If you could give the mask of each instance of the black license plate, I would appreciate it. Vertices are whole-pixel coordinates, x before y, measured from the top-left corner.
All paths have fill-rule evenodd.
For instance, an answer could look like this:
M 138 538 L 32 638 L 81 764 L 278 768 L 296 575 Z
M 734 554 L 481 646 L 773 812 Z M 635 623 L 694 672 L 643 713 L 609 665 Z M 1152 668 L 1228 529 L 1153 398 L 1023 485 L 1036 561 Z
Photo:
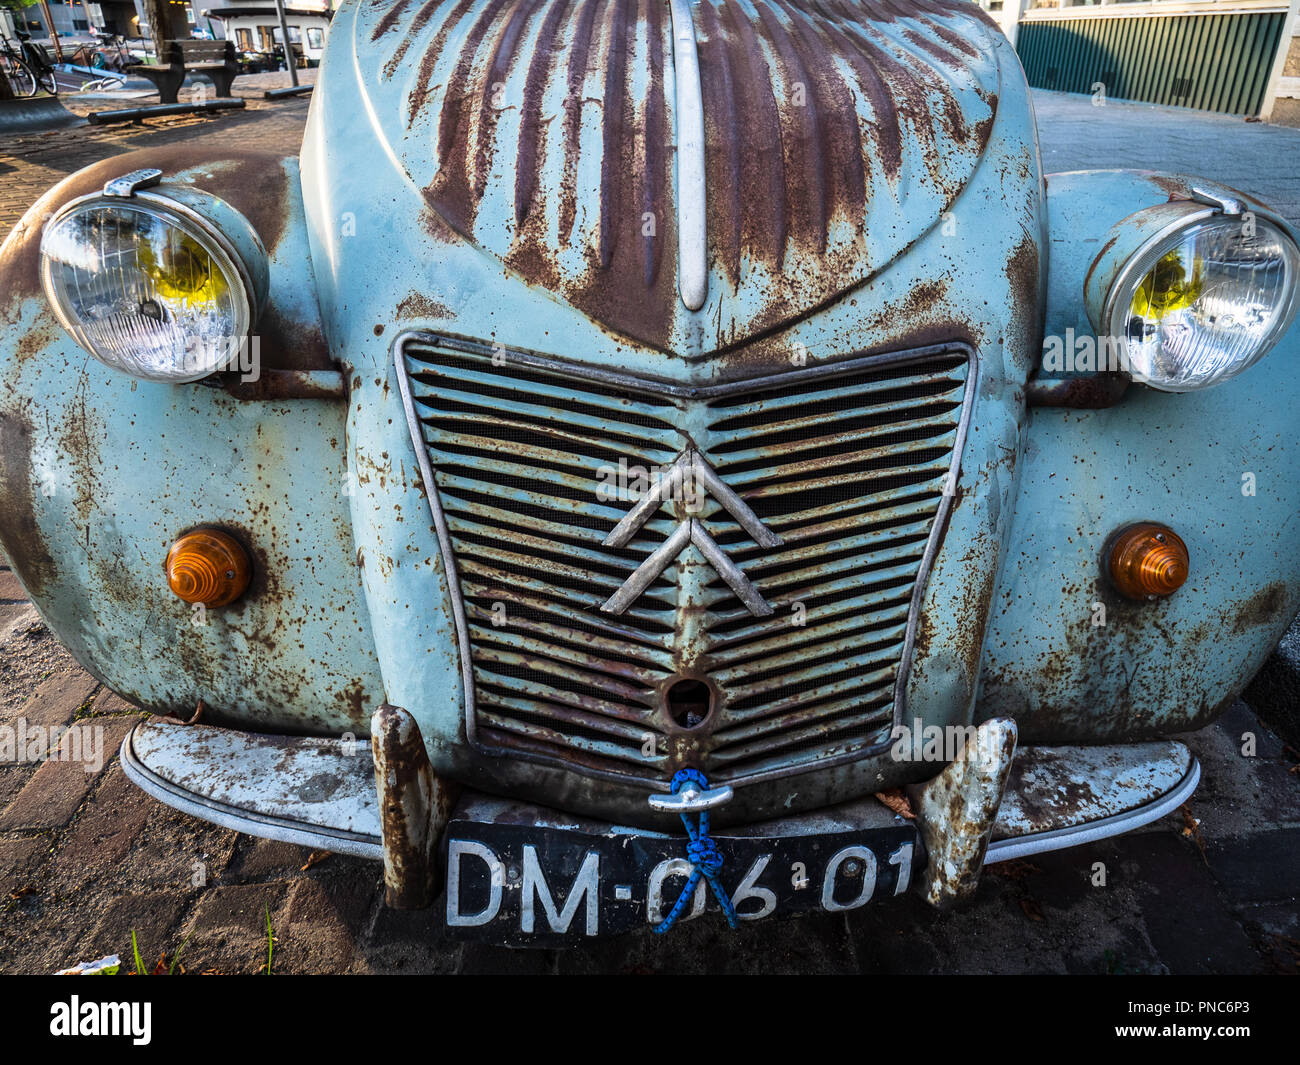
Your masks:
M 554 945 L 656 925 L 671 910 L 685 886 L 690 867 L 685 858 L 687 839 L 603 827 L 599 830 L 452 819 L 445 836 L 446 922 L 453 937 L 511 945 Z M 922 860 L 915 827 L 903 825 L 780 837 L 712 834 L 725 863 L 719 875 L 742 923 L 808 911 L 843 912 L 903 893 Z M 710 913 L 706 920 L 724 920 L 712 891 L 703 880 L 678 921 Z

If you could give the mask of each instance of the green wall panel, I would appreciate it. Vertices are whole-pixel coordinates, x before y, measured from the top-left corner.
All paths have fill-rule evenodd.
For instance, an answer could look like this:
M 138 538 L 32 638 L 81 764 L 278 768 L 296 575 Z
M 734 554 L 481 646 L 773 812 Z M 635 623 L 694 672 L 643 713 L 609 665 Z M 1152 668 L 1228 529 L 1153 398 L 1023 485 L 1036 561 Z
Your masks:
M 1068 92 L 1091 93 L 1096 82 L 1103 83 L 1108 97 L 1236 114 L 1257 115 L 1262 103 L 1268 75 L 1285 21 L 1284 12 L 1261 13 L 1085 18 L 1021 22 L 1016 45 L 1031 86 Z

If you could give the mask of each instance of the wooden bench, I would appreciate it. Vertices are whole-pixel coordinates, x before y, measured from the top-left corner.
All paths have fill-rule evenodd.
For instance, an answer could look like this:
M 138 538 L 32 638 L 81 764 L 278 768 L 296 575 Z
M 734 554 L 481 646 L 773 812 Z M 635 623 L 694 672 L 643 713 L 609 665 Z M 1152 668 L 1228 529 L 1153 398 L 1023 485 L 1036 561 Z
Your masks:
M 178 94 L 187 73 L 191 72 L 204 74 L 213 81 L 218 98 L 230 97 L 233 80 L 239 73 L 233 41 L 170 40 L 165 42 L 162 60 L 159 64 L 136 64 L 128 67 L 128 73 L 143 76 L 156 85 L 162 104 L 178 103 Z

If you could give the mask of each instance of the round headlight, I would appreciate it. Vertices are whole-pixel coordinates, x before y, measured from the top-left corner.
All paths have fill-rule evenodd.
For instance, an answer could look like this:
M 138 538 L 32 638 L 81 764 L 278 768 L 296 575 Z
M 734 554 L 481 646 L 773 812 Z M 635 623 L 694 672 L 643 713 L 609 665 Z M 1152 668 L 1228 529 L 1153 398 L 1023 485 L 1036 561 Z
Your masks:
M 1237 375 L 1261 359 L 1291 325 L 1296 313 L 1300 255 L 1294 242 L 1277 224 L 1256 215 L 1229 216 L 1203 211 L 1151 238 L 1124 264 L 1105 298 L 1104 327 L 1109 337 L 1122 345 L 1126 369 L 1133 379 L 1162 391 L 1183 392 L 1215 384 Z
M 163 196 L 140 194 L 129 199 L 96 196 L 73 202 L 48 222 L 41 242 L 41 273 L 44 290 L 59 320 L 83 348 L 104 364 L 143 379 L 178 383 L 197 380 L 227 367 L 235 360 L 255 321 L 257 304 L 253 276 L 236 248 L 206 217 L 180 202 Z

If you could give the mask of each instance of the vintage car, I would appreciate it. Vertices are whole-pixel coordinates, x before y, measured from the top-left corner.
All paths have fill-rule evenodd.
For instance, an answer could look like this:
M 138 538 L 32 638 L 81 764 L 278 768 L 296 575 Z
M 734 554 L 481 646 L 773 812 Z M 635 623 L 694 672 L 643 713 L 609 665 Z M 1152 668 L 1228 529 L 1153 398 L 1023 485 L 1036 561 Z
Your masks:
M 979 8 L 963 0 L 441 2 L 349 0 L 337 12 L 299 158 L 239 150 L 206 139 L 106 159 L 62 181 L 33 206 L 0 253 L 0 542 L 52 632 L 108 688 L 148 711 L 120 752 L 127 775 L 162 802 L 239 831 L 381 860 L 391 906 L 438 906 L 455 934 L 514 944 L 551 943 L 689 920 L 744 922 L 783 913 L 848 910 L 912 890 L 940 906 L 970 894 L 985 863 L 1092 841 L 1165 816 L 1193 793 L 1200 767 L 1175 734 L 1205 726 L 1241 692 L 1300 607 L 1300 461 L 1296 238 L 1283 218 L 1241 192 L 1189 177 L 1113 168 L 1043 177 L 1030 95 L 1015 51 Z

